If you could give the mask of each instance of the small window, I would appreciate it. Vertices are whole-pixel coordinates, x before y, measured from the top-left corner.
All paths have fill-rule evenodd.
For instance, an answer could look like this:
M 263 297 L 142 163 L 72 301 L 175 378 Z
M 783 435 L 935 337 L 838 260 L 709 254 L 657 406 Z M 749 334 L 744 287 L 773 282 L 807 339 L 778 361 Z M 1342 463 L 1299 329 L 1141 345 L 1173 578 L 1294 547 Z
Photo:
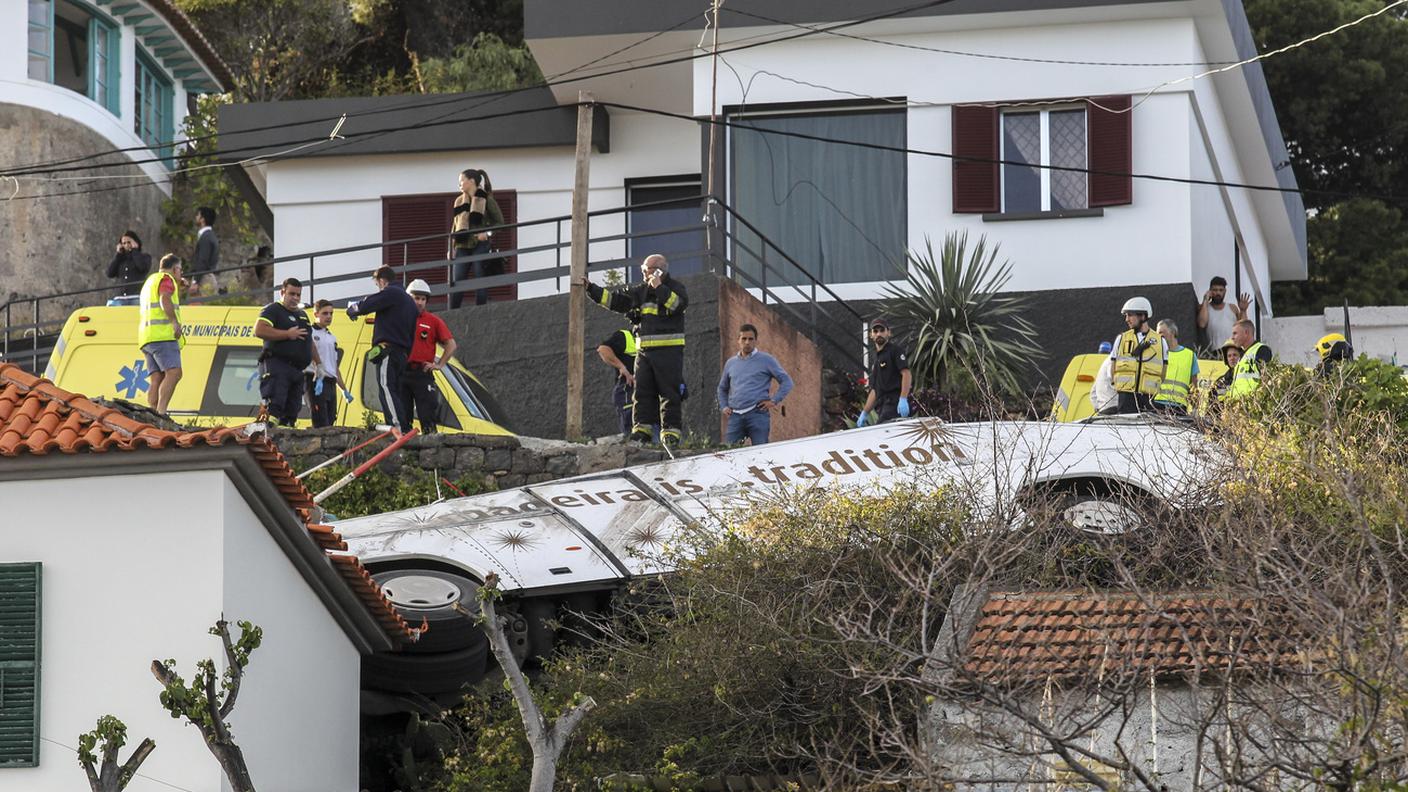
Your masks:
M 134 131 L 150 148 L 157 149 L 168 147 L 173 138 L 172 121 L 172 89 L 170 84 L 150 59 L 138 53 L 134 93 Z M 170 167 L 174 165 L 174 160 L 168 158 L 164 161 Z
M 201 414 L 226 417 L 254 417 L 258 412 L 261 402 L 259 390 L 260 380 L 258 362 L 261 349 L 257 347 L 222 347 L 216 352 L 200 410 Z
M 362 382 L 362 402 L 366 409 L 379 414 L 385 413 L 377 380 L 378 368 L 364 360 L 362 364 L 366 372 Z M 442 390 L 435 423 L 440 427 L 458 429 L 462 428 L 458 419 L 443 394 L 443 383 L 438 381 L 436 386 Z M 454 378 L 446 375 L 445 379 L 454 384 Z M 473 406 L 469 406 L 470 412 L 478 417 Z M 447 366 L 441 373 L 451 372 L 451 367 Z
M 53 82 L 53 45 L 54 9 L 52 0 L 29 0 L 28 7 L 28 76 L 32 79 L 48 82 Z
M 1006 213 L 1057 211 L 1088 208 L 1087 149 L 1086 111 L 1081 107 L 1050 110 L 1014 110 L 1002 114 L 1001 146 L 1002 174 L 1002 211 Z M 1052 168 L 1072 168 L 1081 170 L 1060 170 Z
M 0 768 L 39 766 L 39 746 L 41 618 L 42 575 L 40 563 L 0 564 Z

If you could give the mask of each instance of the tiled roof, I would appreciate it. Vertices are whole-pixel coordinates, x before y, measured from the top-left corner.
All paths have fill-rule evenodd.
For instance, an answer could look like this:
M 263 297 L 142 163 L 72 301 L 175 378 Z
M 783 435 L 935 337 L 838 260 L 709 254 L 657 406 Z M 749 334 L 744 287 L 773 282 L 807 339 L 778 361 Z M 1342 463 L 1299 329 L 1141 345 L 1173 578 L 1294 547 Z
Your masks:
M 1090 680 L 1110 680 L 1135 674 L 1142 678 L 1212 674 L 1302 666 L 1308 659 L 1301 647 L 1311 643 L 1296 640 L 1296 631 L 1269 599 L 1225 599 L 1199 592 L 1136 595 L 1132 592 L 1058 592 L 992 593 L 982 604 L 962 662 L 965 671 L 987 681 L 1016 682 L 1078 677 Z
M 249 438 L 236 428 L 220 427 L 199 431 L 175 431 L 163 429 L 126 417 L 122 412 L 67 391 L 12 364 L 0 363 L 0 457 L 62 453 L 129 451 L 140 449 L 184 448 L 237 444 L 247 449 L 304 524 L 311 539 L 325 552 L 334 568 L 393 641 L 400 642 L 413 639 L 413 631 L 400 616 L 355 556 L 346 555 L 347 545 L 331 527 L 312 522 L 315 506 L 311 494 L 299 481 L 279 450 L 262 435 Z
M 170 0 L 148 0 L 149 6 L 159 13 L 196 53 L 210 70 L 213 76 L 218 82 L 218 88 L 225 91 L 234 90 L 235 80 L 229 67 L 189 17 Z

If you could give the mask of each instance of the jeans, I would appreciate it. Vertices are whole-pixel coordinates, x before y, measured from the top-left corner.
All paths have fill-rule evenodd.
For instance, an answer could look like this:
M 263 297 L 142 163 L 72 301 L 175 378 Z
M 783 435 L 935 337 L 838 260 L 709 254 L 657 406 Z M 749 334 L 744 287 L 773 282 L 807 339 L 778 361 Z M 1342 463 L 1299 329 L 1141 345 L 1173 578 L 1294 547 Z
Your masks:
M 754 446 L 767 443 L 769 439 L 770 427 L 770 414 L 759 407 L 746 413 L 731 413 L 728 419 L 726 442 L 730 444 L 738 443 L 747 437 Z
M 460 285 L 472 278 L 482 278 L 494 273 L 487 272 L 492 260 L 487 258 L 473 261 L 458 262 L 454 263 L 454 285 Z M 454 258 L 490 253 L 490 241 L 484 240 L 476 243 L 473 249 L 455 247 Z M 475 305 L 485 305 L 488 300 L 488 289 L 476 289 L 475 294 Z M 461 306 L 465 292 L 456 292 L 450 295 L 450 308 L 457 308 Z

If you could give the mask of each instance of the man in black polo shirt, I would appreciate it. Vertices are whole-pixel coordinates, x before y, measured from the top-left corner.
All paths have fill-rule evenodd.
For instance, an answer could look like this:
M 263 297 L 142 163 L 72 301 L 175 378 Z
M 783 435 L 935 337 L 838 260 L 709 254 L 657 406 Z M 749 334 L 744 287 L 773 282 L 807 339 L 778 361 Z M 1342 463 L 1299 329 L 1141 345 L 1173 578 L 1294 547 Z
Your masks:
M 868 378 L 869 389 L 866 402 L 857 422 L 859 428 L 871 423 L 870 413 L 873 408 L 878 412 L 877 424 L 898 418 L 907 418 L 910 414 L 909 396 L 912 383 L 912 378 L 905 351 L 896 343 L 891 340 L 891 333 L 887 321 L 877 318 L 871 322 L 870 335 L 875 347 L 875 352 Z
M 281 285 L 281 301 L 266 305 L 255 324 L 255 336 L 265 341 L 260 360 L 260 394 L 266 411 L 271 419 L 286 426 L 293 426 L 303 405 L 304 371 L 311 362 L 317 362 L 317 355 L 311 339 L 311 324 L 301 306 L 301 281 L 290 277 Z
M 376 382 L 386 421 L 395 437 L 401 437 L 402 417 L 407 414 L 402 400 L 400 382 L 408 364 L 408 357 L 415 335 L 420 310 L 413 299 L 400 284 L 394 270 L 386 265 L 374 271 L 373 279 L 378 291 L 360 300 L 349 304 L 346 315 L 351 319 L 370 314 L 376 314 L 372 340 L 373 347 L 367 359 L 375 368 Z

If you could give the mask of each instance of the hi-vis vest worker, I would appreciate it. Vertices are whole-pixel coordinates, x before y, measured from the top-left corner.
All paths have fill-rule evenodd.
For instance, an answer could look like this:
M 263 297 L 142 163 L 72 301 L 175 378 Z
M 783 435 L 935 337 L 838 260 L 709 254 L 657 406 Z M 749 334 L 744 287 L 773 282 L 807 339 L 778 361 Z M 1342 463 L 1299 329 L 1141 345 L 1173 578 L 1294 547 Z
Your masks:
M 1158 393 L 1165 363 L 1165 349 L 1161 335 L 1147 324 L 1152 311 L 1151 303 L 1144 297 L 1136 297 L 1126 301 L 1121 311 L 1128 323 L 1137 322 L 1117 338 L 1114 353 L 1113 383 L 1117 392 L 1144 395 L 1146 399 Z M 1142 327 L 1147 328 L 1142 334 L 1138 329 Z
M 138 329 L 138 348 L 154 342 L 176 340 L 183 348 L 186 340 L 184 333 L 178 340 L 169 317 L 161 306 L 160 287 L 163 279 L 169 279 L 177 287 L 171 293 L 171 300 L 179 322 L 179 286 L 172 272 L 168 270 L 160 270 L 148 276 L 143 285 L 140 296 L 140 317 Z
M 1177 350 L 1168 352 L 1168 364 L 1161 380 L 1156 401 L 1179 406 L 1186 409 L 1189 405 L 1189 396 L 1196 356 L 1193 350 L 1187 347 L 1182 347 Z
M 1232 383 L 1228 393 L 1228 398 L 1235 399 L 1250 393 L 1260 386 L 1261 364 L 1258 360 L 1258 353 L 1265 349 L 1265 345 L 1258 341 L 1247 348 L 1244 354 L 1235 369 Z

